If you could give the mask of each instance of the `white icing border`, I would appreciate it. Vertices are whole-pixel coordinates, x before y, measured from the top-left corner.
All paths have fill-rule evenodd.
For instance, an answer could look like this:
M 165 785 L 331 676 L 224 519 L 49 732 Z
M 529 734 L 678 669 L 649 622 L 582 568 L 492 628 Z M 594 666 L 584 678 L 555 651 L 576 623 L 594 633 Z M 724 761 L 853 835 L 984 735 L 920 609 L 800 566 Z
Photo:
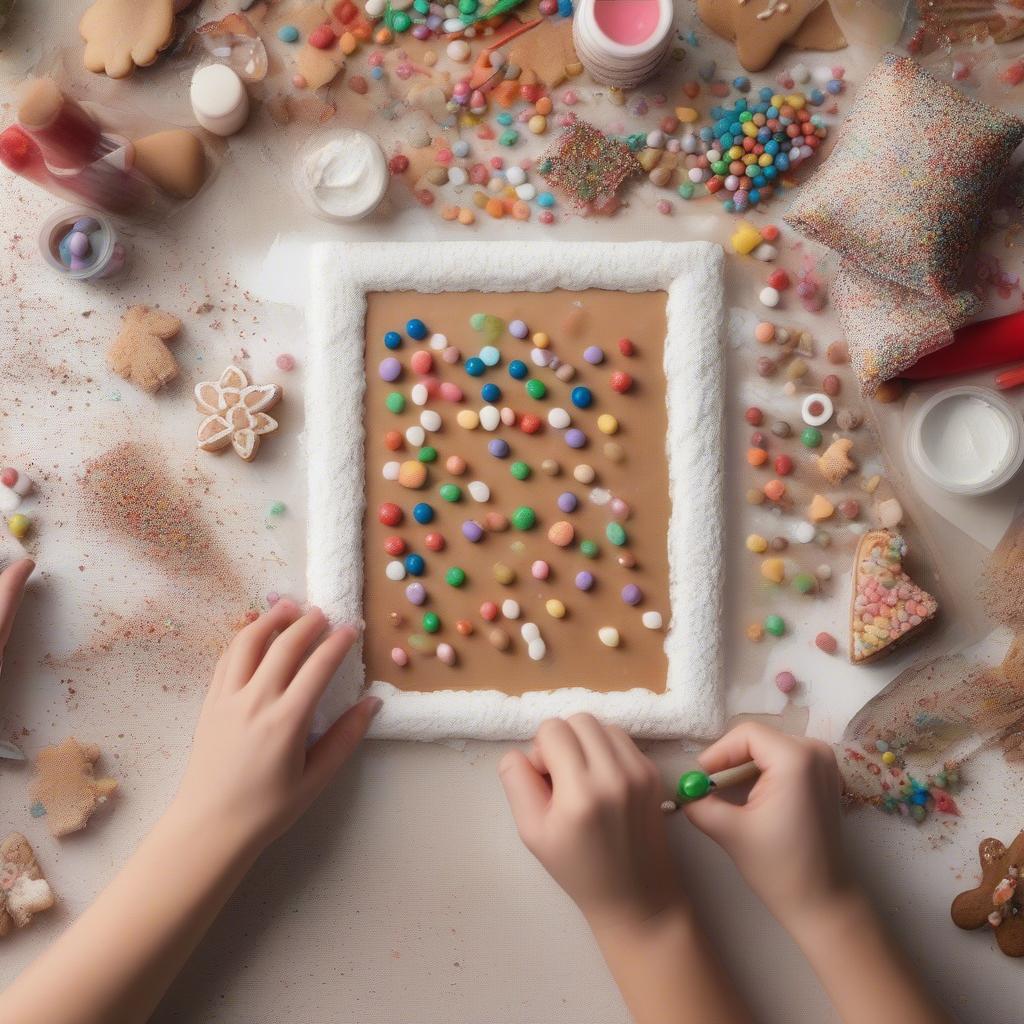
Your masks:
M 308 597 L 335 621 L 362 620 L 362 521 L 364 506 L 364 324 L 368 291 L 493 292 L 605 289 L 633 292 L 666 291 L 668 296 L 664 362 L 669 426 L 667 447 L 671 508 L 668 541 L 671 624 L 664 641 L 668 662 L 667 691 L 660 695 L 641 688 L 605 694 L 574 687 L 513 697 L 497 691 L 404 692 L 383 681 L 373 681 L 368 691 L 385 700 L 370 733 L 377 738 L 435 740 L 450 738 L 523 739 L 531 737 L 543 719 L 586 710 L 643 738 L 712 737 L 722 729 L 721 654 L 723 411 L 723 251 L 712 243 L 656 243 L 449 242 L 445 243 L 319 244 L 313 249 L 306 410 L 309 476 Z M 343 707 L 353 702 L 362 688 L 365 674 L 360 643 L 340 671 L 331 699 Z

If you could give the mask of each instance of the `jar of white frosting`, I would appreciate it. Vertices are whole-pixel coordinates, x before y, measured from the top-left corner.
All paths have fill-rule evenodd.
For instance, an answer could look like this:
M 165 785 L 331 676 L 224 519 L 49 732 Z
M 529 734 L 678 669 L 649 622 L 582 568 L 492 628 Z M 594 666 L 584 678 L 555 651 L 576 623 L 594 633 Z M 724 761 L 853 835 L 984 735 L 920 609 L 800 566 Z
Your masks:
M 389 172 L 386 159 L 380 146 L 373 137 L 357 129 L 340 127 L 313 137 L 298 153 L 294 170 L 294 184 L 307 208 L 318 218 L 336 222 L 352 222 L 366 217 L 376 209 L 385 195 L 389 182 Z

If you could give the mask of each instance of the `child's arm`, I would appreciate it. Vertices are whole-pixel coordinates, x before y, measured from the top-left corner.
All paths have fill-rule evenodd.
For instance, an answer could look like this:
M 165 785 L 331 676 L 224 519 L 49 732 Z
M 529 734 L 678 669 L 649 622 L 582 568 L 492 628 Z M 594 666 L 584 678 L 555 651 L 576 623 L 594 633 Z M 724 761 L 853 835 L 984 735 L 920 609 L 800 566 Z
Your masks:
M 677 882 L 669 851 L 662 803 L 662 784 L 657 770 L 620 728 L 603 726 L 590 715 L 575 715 L 567 721 L 551 720 L 540 726 L 530 757 L 515 749 L 504 756 L 498 769 L 522 840 L 557 882 L 577 904 L 590 925 L 636 1024 L 741 1024 L 751 1019 L 696 925 L 690 905 Z
M 147 1020 L 171 982 L 260 851 L 295 822 L 345 762 L 361 740 L 380 702 L 369 697 L 354 706 L 308 751 L 307 736 L 317 702 L 352 645 L 356 633 L 346 626 L 330 634 L 313 649 L 328 624 L 318 609 L 304 615 L 294 603 L 282 601 L 236 636 L 218 663 L 197 726 L 190 761 L 176 799 L 130 860 L 97 900 L 0 998 L 0 1018 L 7 1024 L 126 1024 Z
M 845 1023 L 872 1024 L 885 1018 L 907 1024 L 948 1024 L 949 1018 L 934 1004 L 910 964 L 886 932 L 865 895 L 845 869 L 839 825 L 839 801 L 842 786 L 833 751 L 824 743 L 787 736 L 763 725 L 747 723 L 737 727 L 703 753 L 700 762 L 703 769 L 711 773 L 754 759 L 762 773 L 742 806 L 712 795 L 683 807 L 691 821 L 726 850 L 753 889 L 801 947 Z
M 2 667 L 4 653 L 12 631 L 15 618 L 23 596 L 25 586 L 36 565 L 31 559 L 26 558 L 13 563 L 0 574 L 0 667 Z

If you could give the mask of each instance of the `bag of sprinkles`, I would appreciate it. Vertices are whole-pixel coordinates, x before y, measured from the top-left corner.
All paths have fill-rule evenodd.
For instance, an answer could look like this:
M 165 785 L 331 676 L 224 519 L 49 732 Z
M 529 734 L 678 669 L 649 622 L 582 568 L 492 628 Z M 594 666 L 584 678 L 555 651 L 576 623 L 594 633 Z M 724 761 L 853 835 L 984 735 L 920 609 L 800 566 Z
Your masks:
M 979 303 L 973 292 L 961 291 L 949 296 L 927 295 L 867 273 L 844 261 L 838 270 L 832 289 L 833 303 L 849 346 L 851 362 L 865 395 L 873 396 L 883 382 L 898 376 L 926 355 L 952 343 L 954 332 L 976 313 Z

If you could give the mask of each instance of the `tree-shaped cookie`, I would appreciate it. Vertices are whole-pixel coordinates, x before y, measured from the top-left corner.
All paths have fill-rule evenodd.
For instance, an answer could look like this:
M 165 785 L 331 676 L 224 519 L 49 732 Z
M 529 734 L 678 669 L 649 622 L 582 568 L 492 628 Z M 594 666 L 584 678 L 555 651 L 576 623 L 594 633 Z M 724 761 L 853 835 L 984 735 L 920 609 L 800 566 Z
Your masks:
M 123 318 L 123 329 L 106 354 L 110 368 L 125 380 L 133 383 L 149 392 L 155 392 L 178 376 L 178 366 L 166 343 L 177 335 L 181 328 L 181 321 L 172 314 L 139 304 L 128 309 Z
M 49 885 L 43 876 L 31 846 L 25 837 L 19 833 L 12 833 L 0 843 L 0 937 L 7 935 L 13 928 L 23 928 L 31 922 L 33 916 L 53 906 L 54 897 Z
M 858 546 L 854 564 L 850 622 L 850 660 L 854 663 L 863 663 L 889 652 L 934 618 L 938 608 L 937 600 L 915 583 L 902 567 L 908 547 L 903 537 L 887 530 L 873 530 L 863 536 Z
M 982 872 L 982 880 L 978 886 L 957 896 L 951 906 L 952 921 L 961 929 L 972 930 L 988 924 L 994 931 L 998 946 L 1004 954 L 1014 957 L 1024 956 L 1024 890 L 1020 890 L 1020 877 L 1024 867 L 1024 830 L 1017 835 L 1008 849 L 999 839 L 987 838 L 979 844 L 979 856 Z
M 117 781 L 111 778 L 95 778 L 94 766 L 100 755 L 100 748 L 93 744 L 82 744 L 72 736 L 58 745 L 42 749 L 36 757 L 36 774 L 30 785 L 31 813 L 35 816 L 45 816 L 51 833 L 58 838 L 84 828 L 93 813 L 117 788 Z
M 85 68 L 95 73 L 105 73 L 113 79 L 128 77 L 135 68 L 151 65 L 174 38 L 174 18 L 176 7 L 186 6 L 171 0 L 95 0 L 79 21 L 79 32 L 85 43 L 83 59 Z

